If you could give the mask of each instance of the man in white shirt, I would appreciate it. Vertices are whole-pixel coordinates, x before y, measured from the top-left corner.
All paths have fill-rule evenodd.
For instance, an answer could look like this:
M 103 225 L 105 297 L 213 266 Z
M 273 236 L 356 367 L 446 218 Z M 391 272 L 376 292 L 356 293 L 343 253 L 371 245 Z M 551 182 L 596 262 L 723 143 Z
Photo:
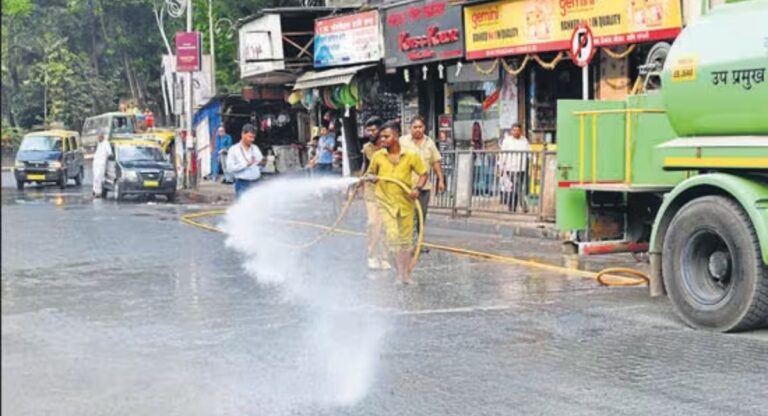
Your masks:
M 229 173 L 234 177 L 236 197 L 238 198 L 261 177 L 261 167 L 266 164 L 266 160 L 263 156 L 260 150 L 254 143 L 256 136 L 256 128 L 251 124 L 245 124 L 241 131 L 241 141 L 230 148 L 227 155 L 227 165 Z
M 112 155 L 112 150 L 109 142 L 103 135 L 99 135 L 97 147 L 94 155 L 92 168 L 93 170 L 93 195 L 97 198 L 101 196 L 103 183 L 105 176 L 106 166 L 108 158 Z
M 497 163 L 497 174 L 500 178 L 501 194 L 502 202 L 507 205 L 511 211 L 516 211 L 519 204 L 527 212 L 527 207 L 525 203 L 525 198 L 528 162 L 531 149 L 529 142 L 522 134 L 521 124 L 515 122 L 511 128 L 511 132 L 504 135 L 501 144 L 501 154 Z

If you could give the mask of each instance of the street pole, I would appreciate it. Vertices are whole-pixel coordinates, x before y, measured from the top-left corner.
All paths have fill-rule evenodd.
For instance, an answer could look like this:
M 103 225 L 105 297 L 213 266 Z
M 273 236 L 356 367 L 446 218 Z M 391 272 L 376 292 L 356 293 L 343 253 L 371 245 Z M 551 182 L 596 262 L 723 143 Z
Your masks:
M 211 68 L 211 76 L 210 78 L 211 92 L 214 97 L 216 94 L 216 73 L 215 50 L 214 27 L 213 21 L 212 0 L 208 0 L 208 9 L 209 31 L 210 44 Z
M 193 168 L 191 170 L 194 174 L 190 181 L 192 188 L 197 188 L 197 171 L 196 167 L 197 163 L 196 150 L 197 145 L 196 140 L 193 134 L 193 95 L 194 91 L 193 86 L 193 72 L 187 72 L 186 77 L 186 87 L 188 99 L 186 103 L 186 119 L 187 143 L 191 142 L 192 151 L 188 161 L 192 164 Z M 192 8 L 193 2 L 192 0 L 187 0 L 187 32 L 192 32 L 193 30 Z
M 588 90 L 589 76 L 588 69 L 589 65 L 588 64 L 582 67 L 582 94 L 583 100 L 588 100 L 589 98 Z

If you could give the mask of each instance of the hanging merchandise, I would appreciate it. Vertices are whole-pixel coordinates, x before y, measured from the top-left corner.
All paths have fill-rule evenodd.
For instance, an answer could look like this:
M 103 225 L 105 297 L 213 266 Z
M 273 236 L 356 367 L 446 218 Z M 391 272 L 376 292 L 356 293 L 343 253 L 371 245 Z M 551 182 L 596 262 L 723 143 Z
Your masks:
M 428 69 L 427 65 L 424 65 L 422 68 L 423 76 L 423 80 L 426 81 L 428 76 Z
M 341 97 L 341 93 L 342 87 L 340 86 L 336 86 L 332 87 L 332 93 L 331 98 L 336 109 L 341 109 L 345 107 L 345 105 Z
M 440 79 L 444 79 L 444 71 L 445 67 L 441 62 L 438 66 L 439 76 Z
M 286 112 L 281 112 L 278 116 L 276 122 L 277 127 L 282 127 L 290 123 L 291 119 L 290 115 Z
M 408 83 L 410 82 L 410 76 L 409 69 L 404 69 L 404 71 L 403 73 L 405 82 Z
M 346 108 L 352 107 L 356 105 L 356 101 L 352 95 L 351 93 L 351 89 L 349 85 L 343 85 L 341 88 L 341 99 Z
M 322 92 L 323 102 L 326 107 L 332 109 L 337 109 L 331 98 L 332 92 L 331 88 L 330 87 L 328 88 L 324 88 Z
M 311 90 L 304 90 L 301 100 L 302 105 L 308 110 L 310 110 L 313 106 L 314 102 L 313 95 L 313 91 Z
M 359 82 L 356 79 L 351 82 L 350 87 L 350 94 L 355 102 L 359 102 L 361 98 Z
M 301 100 L 302 99 L 302 95 L 300 91 L 293 91 L 287 96 L 286 100 L 291 106 L 298 104 Z

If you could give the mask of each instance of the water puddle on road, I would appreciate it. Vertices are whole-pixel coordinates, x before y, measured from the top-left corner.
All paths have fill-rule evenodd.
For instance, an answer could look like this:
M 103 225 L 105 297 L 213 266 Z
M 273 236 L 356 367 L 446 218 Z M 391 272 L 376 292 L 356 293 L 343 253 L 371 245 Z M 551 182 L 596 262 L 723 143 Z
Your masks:
M 338 215 L 346 190 L 354 181 L 349 179 L 328 178 L 324 179 L 287 179 L 270 181 L 259 185 L 245 194 L 226 214 L 222 226 L 227 235 L 226 244 L 244 255 L 244 269 L 261 284 L 279 288 L 286 302 L 303 309 L 307 318 L 303 324 L 302 352 L 289 360 L 295 364 L 294 369 L 278 376 L 277 385 L 291 386 L 282 404 L 296 410 L 320 407 L 350 406 L 363 399 L 375 380 L 380 347 L 388 326 L 386 315 L 366 303 L 365 299 L 353 283 L 366 271 L 348 267 L 350 263 L 364 264 L 366 255 L 363 240 L 357 243 L 359 250 L 340 252 L 327 238 L 309 247 L 300 247 L 318 236 L 317 231 L 289 226 L 275 219 L 302 219 L 331 224 Z M 280 367 L 288 363 L 269 363 Z

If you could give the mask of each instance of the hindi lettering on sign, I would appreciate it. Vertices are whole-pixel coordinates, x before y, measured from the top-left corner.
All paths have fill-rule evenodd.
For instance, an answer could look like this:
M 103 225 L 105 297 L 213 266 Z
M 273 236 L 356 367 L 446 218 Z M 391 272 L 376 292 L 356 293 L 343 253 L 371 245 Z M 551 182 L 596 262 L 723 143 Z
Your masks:
M 713 77 L 712 82 L 715 86 L 721 84 L 725 85 L 729 82 L 727 82 L 727 77 L 728 71 L 714 71 L 711 73 Z
M 750 90 L 752 87 L 751 78 L 752 70 L 733 70 L 732 75 L 733 83 L 742 85 L 743 89 Z
M 756 84 L 761 84 L 765 79 L 765 74 L 766 68 L 758 68 L 752 70 L 752 74 L 753 80 Z

